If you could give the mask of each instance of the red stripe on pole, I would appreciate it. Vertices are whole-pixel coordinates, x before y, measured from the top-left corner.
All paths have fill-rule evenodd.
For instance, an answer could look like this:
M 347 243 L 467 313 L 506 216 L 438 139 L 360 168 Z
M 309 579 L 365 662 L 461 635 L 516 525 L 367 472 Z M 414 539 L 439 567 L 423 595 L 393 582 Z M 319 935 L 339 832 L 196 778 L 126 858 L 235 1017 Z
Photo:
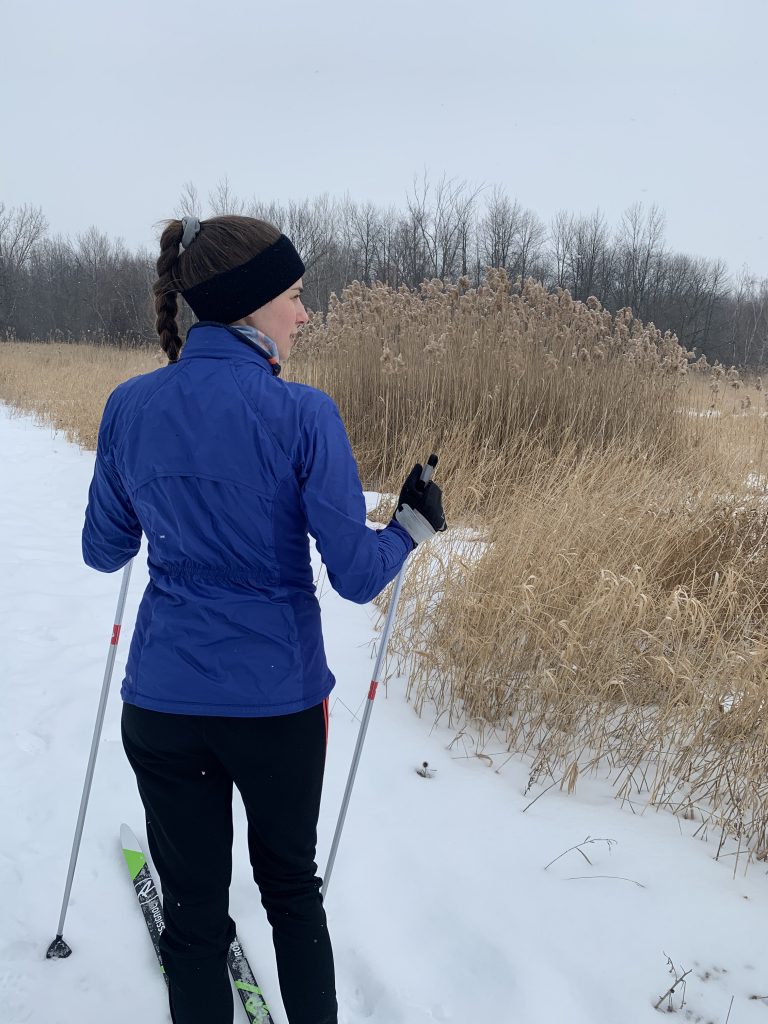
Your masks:
M 113 631 L 110 645 L 114 646 L 118 644 L 121 628 L 121 624 L 114 624 L 113 627 Z
M 375 699 L 378 683 L 376 680 L 373 680 L 370 685 L 368 696 L 369 701 Z

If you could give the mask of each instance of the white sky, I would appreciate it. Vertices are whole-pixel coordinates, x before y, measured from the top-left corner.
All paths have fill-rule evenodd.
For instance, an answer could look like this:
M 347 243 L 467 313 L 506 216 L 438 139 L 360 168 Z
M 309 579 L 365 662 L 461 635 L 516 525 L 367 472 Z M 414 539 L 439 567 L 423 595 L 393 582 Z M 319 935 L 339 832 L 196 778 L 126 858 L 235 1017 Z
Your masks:
M 225 176 L 238 196 L 283 200 L 327 193 L 402 205 L 415 173 L 454 177 L 476 184 L 499 185 L 547 220 L 559 208 L 586 213 L 600 207 L 613 225 L 631 202 L 656 203 L 667 212 L 667 243 L 676 250 L 725 259 L 733 272 L 746 263 L 757 275 L 768 275 L 768 55 L 768 0 L 478 0 L 471 2 L 324 0 L 320 3 L 174 0 L 0 0 L 0 96 L 0 201 L 42 205 L 53 231 L 74 235 L 94 224 L 111 235 L 154 248 L 157 220 L 172 215 L 185 182 L 193 180 L 203 197 Z

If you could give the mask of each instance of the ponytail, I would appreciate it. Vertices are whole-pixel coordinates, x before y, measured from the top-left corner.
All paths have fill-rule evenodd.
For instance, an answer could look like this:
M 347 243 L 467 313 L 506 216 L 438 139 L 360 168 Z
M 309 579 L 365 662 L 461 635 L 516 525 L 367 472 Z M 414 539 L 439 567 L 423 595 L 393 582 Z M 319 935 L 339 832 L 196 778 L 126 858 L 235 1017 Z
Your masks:
M 176 318 L 178 311 L 178 295 L 181 287 L 176 274 L 183 229 L 181 220 L 173 220 L 168 222 L 161 236 L 161 251 L 156 265 L 158 277 L 153 286 L 153 292 L 155 297 L 156 329 L 160 339 L 161 347 L 168 357 L 169 364 L 177 362 L 182 345 Z

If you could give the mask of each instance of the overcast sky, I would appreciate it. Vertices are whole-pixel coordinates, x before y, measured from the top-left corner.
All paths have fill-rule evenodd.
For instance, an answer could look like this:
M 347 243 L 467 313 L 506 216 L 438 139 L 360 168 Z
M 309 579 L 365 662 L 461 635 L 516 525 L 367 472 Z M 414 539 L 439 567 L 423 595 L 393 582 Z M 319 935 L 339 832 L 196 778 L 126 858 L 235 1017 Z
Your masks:
M 244 0 L 0 0 L 0 203 L 41 205 L 53 232 L 75 235 L 93 225 L 134 245 L 155 246 L 157 220 L 172 215 L 186 181 L 193 181 L 204 197 L 225 176 L 236 195 L 285 201 L 324 193 L 402 206 L 415 174 L 455 177 L 476 185 L 499 185 L 547 220 L 560 208 L 587 214 L 599 206 L 613 225 L 632 202 L 656 203 L 666 211 L 666 242 L 677 251 L 725 259 L 733 272 L 746 263 L 757 275 L 768 276 L 768 0 L 464 0 L 378 0 L 318 0 L 308 3 Z

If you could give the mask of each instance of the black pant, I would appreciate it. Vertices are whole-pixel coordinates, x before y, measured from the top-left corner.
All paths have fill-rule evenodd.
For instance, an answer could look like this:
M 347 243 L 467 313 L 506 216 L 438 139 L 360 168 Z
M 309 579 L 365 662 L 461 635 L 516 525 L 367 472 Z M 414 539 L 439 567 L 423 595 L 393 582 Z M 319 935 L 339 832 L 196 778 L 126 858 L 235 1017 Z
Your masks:
M 295 714 L 266 718 L 230 718 L 159 713 L 124 704 L 122 720 L 123 741 L 145 809 L 149 847 L 162 884 L 165 920 L 160 948 L 169 983 L 171 1015 L 175 1024 L 232 1024 L 234 1010 L 225 957 L 236 928 L 228 912 L 232 859 L 232 783 L 241 792 L 248 819 L 248 845 L 253 872 L 272 930 L 282 996 L 290 1024 L 337 1024 L 333 958 L 314 859 L 327 734 L 327 706 L 323 704 Z

